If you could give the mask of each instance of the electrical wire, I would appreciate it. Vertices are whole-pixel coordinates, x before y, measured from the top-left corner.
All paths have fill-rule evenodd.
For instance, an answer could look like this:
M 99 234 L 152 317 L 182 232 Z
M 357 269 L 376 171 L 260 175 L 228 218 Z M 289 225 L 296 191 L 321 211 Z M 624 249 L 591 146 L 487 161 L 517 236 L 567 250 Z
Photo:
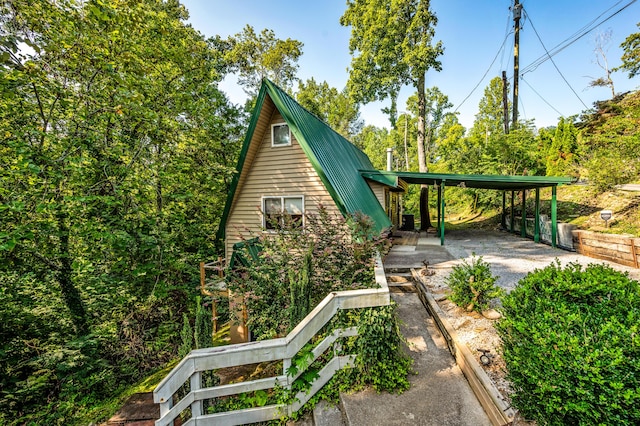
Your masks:
M 638 0 L 631 0 L 620 8 L 615 11 L 601 20 L 599 20 L 600 18 L 620 4 L 624 0 L 620 0 L 593 19 L 564 40 L 528 65 L 521 69 L 521 75 L 534 71 L 537 67 L 565 49 L 592 31 L 605 22 L 609 20 L 624 10 L 637 1 Z M 528 20 L 531 20 L 530 15 Z
M 503 49 L 506 42 L 511 33 L 510 31 L 505 37 L 499 49 L 493 59 L 491 63 L 481 78 L 466 97 L 458 105 L 453 112 L 457 112 L 460 107 L 465 103 L 478 87 L 482 83 L 496 61 L 500 53 Z
M 559 111 L 550 103 L 538 92 L 523 78 L 521 76 L 521 81 L 523 81 L 536 95 L 552 109 L 560 115 L 560 116 L 564 117 L 566 116 Z
M 528 16 L 530 24 L 540 43 L 544 49 L 556 70 L 562 78 L 563 80 L 586 109 L 589 107 L 584 103 L 580 97 L 568 81 L 560 70 L 555 62 L 550 55 L 535 27 L 532 20 L 524 8 L 523 7 L 523 12 Z

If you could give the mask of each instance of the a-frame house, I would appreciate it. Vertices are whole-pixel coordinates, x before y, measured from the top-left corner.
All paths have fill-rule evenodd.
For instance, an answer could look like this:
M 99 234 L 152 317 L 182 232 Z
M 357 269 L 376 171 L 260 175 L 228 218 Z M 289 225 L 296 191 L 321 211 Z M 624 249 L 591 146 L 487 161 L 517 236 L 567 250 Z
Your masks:
M 225 240 L 225 258 L 231 259 L 234 244 L 241 242 L 248 233 L 268 232 L 270 214 L 289 214 L 302 221 L 304 214 L 317 212 L 319 204 L 323 206 L 331 213 L 352 214 L 358 212 L 368 215 L 372 220 L 377 231 L 382 232 L 397 224 L 399 215 L 397 194 L 403 190 L 398 184 L 398 179 L 386 176 L 363 177 L 362 172 L 375 170 L 368 156 L 321 120 L 304 108 L 271 81 L 264 79 L 262 84 L 240 155 L 235 175 L 227 199 L 218 235 Z

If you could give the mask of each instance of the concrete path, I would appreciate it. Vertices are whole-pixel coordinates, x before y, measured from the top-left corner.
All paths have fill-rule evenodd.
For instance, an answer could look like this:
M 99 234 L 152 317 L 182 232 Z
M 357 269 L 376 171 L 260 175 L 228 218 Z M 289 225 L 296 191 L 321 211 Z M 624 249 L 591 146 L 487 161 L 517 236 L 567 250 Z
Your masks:
M 430 425 L 434 426 L 463 425 L 490 425 L 489 420 L 447 348 L 444 340 L 415 293 L 395 293 L 391 296 L 398 305 L 398 314 L 402 322 L 401 330 L 408 343 L 407 353 L 414 359 L 413 369 L 416 374 L 410 376 L 411 388 L 400 395 L 379 394 L 370 389 L 359 393 L 341 396 L 344 413 L 348 424 L 355 426 L 396 425 Z

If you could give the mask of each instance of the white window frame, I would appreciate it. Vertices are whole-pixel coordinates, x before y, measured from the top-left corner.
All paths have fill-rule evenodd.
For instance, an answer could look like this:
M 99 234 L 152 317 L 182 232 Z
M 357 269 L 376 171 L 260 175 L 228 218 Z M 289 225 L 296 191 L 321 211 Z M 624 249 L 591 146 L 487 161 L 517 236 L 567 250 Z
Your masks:
M 291 130 L 287 123 L 275 123 L 271 125 L 271 146 L 274 147 L 278 147 L 291 146 L 292 142 L 292 137 Z M 283 127 L 281 126 L 286 126 L 288 131 L 288 143 L 284 144 L 276 144 L 275 141 L 275 128 L 278 127 Z
M 302 218 L 302 222 L 301 227 L 304 228 L 305 226 L 305 199 L 304 195 L 298 194 L 287 194 L 283 195 L 265 195 L 261 197 L 262 226 L 266 232 L 276 232 L 278 229 L 267 229 L 267 216 L 266 211 L 265 200 L 270 199 L 279 198 L 280 200 L 281 206 L 285 206 L 284 201 L 286 199 L 295 198 L 301 200 L 302 210 L 301 214 Z M 280 212 L 284 214 L 284 211 Z

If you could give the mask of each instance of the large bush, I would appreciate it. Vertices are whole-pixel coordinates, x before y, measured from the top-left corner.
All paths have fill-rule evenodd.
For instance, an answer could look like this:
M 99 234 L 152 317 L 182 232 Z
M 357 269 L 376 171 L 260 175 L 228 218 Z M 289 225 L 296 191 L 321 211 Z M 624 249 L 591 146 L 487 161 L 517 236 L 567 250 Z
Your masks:
M 537 270 L 523 278 L 512 292 L 503 299 L 503 319 L 496 325 L 503 342 L 503 354 L 514 391 L 512 398 L 513 405 L 526 417 L 537 420 L 539 424 L 570 425 L 631 425 L 640 424 L 640 285 L 626 275 L 603 265 L 590 265 L 583 269 L 580 265 L 571 264 L 562 269 L 558 262 L 541 270 Z
M 350 290 L 375 286 L 373 266 L 375 253 L 383 248 L 385 241 L 376 236 L 370 219 L 363 215 L 355 215 L 346 219 L 340 215 L 331 214 L 320 205 L 318 214 L 305 214 L 304 229 L 293 223 L 288 223 L 273 232 L 247 235 L 247 241 L 257 239 L 260 248 L 257 258 L 229 273 L 229 286 L 235 294 L 244 294 L 248 315 L 248 325 L 254 337 L 259 340 L 283 336 L 296 326 L 314 307 L 332 291 Z M 247 259 L 253 259 L 248 243 L 240 253 Z

